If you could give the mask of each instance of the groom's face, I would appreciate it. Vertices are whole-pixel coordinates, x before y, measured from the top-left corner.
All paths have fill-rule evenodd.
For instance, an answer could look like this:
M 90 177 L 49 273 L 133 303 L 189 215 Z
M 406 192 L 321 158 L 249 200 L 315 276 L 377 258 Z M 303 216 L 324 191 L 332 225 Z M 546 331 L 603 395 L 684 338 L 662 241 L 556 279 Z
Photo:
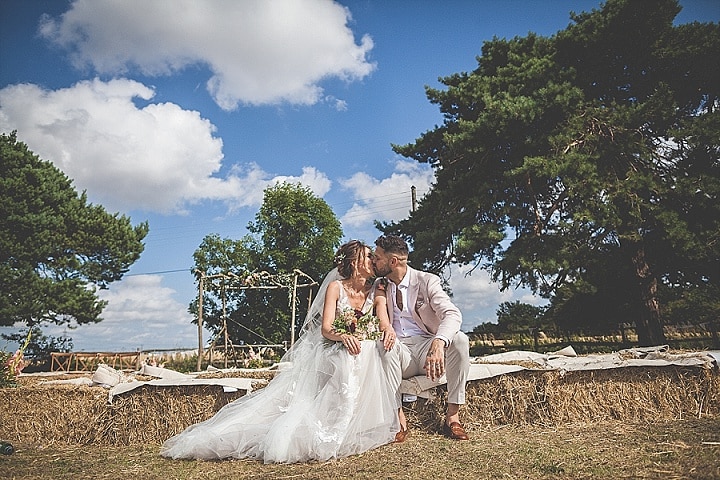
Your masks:
M 373 264 L 376 275 L 380 277 L 386 276 L 392 272 L 391 265 L 391 255 L 387 254 L 381 247 L 376 247 L 373 257 Z

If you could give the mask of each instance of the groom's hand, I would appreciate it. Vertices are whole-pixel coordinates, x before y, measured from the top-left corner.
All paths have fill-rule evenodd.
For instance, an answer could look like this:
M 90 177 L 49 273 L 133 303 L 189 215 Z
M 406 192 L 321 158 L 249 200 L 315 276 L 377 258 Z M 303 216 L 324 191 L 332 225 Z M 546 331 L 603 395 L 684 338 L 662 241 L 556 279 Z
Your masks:
M 383 340 L 383 344 L 386 351 L 390 351 L 393 347 L 396 339 L 396 335 L 392 327 L 390 327 L 384 330 Z
M 435 381 L 444 375 L 445 371 L 445 367 L 444 363 L 445 357 L 445 344 L 443 340 L 435 338 L 432 343 L 426 357 L 424 368 L 426 372 L 426 377 L 434 381 Z

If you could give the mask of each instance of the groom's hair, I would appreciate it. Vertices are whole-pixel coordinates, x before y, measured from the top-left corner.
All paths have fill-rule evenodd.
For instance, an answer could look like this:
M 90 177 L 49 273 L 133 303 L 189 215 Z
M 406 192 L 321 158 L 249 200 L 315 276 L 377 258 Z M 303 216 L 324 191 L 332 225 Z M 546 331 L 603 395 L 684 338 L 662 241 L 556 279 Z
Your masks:
M 375 245 L 382 248 L 385 252 L 408 258 L 409 250 L 408 245 L 404 239 L 396 235 L 382 235 L 375 240 Z

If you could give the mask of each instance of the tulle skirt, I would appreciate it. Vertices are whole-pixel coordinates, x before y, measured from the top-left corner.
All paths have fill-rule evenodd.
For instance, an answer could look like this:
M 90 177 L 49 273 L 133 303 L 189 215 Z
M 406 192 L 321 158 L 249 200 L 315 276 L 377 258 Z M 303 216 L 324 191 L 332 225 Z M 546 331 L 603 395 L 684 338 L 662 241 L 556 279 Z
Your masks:
M 190 427 L 166 441 L 161 450 L 161 455 L 171 458 L 196 459 L 255 458 L 267 463 L 290 463 L 312 461 L 323 461 L 361 453 L 391 442 L 399 428 L 395 398 L 397 386 L 392 386 L 388 380 L 383 361 L 385 353 L 380 341 L 364 340 L 359 355 L 350 355 L 339 343 L 325 344 L 310 366 L 294 365 L 287 371 L 281 371 L 266 387 L 225 406 L 210 419 Z

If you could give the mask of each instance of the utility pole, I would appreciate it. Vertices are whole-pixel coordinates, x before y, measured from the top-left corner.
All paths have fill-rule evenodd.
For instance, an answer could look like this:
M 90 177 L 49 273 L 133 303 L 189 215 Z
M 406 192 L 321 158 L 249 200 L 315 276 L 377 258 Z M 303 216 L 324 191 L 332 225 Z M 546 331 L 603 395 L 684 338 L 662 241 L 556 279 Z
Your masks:
M 411 211 L 414 212 L 416 211 L 417 203 L 416 192 L 416 188 L 413 184 L 413 186 L 411 186 L 411 192 L 412 204 Z

